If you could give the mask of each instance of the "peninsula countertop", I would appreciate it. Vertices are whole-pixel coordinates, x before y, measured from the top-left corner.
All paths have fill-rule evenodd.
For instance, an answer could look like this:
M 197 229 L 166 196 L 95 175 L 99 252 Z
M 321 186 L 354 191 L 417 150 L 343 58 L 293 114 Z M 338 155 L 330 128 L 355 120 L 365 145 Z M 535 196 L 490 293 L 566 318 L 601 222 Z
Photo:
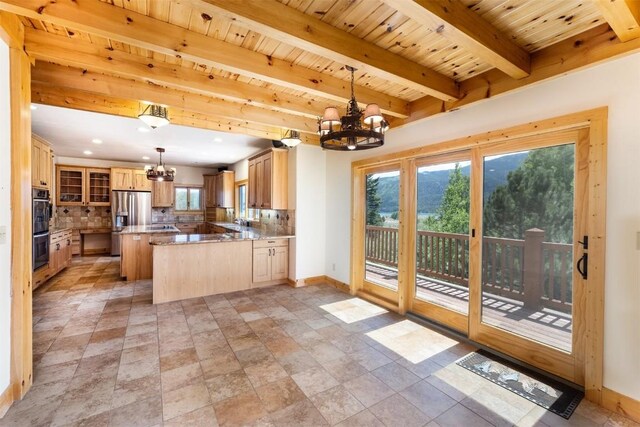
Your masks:
M 121 231 L 120 234 L 147 234 L 170 233 L 180 233 L 180 231 L 176 226 L 170 225 L 153 224 L 151 225 L 125 226 Z
M 152 245 L 158 245 L 160 246 L 169 245 L 196 244 L 209 243 L 230 242 L 248 240 L 259 240 L 280 239 L 291 238 L 296 237 L 289 234 L 273 232 L 268 232 L 248 227 L 241 227 L 247 230 L 236 232 L 209 234 L 182 234 L 162 236 L 155 236 L 150 238 L 149 243 Z

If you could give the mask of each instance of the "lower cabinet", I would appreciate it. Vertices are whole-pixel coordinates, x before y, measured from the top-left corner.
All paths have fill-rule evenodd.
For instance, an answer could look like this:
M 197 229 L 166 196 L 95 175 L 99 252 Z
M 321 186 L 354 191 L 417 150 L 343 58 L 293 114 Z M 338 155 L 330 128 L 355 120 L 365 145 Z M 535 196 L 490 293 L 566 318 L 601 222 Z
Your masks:
M 32 278 L 33 288 L 35 290 L 39 286 L 71 264 L 72 252 L 72 233 L 70 229 L 62 231 L 55 232 L 50 235 L 49 250 L 49 263 L 35 271 Z
M 177 223 L 176 226 L 180 231 L 180 233 L 185 234 L 196 234 L 198 231 L 198 224 L 196 223 Z
M 288 239 L 275 239 L 271 240 L 255 240 L 253 243 L 253 284 L 270 284 L 274 281 L 279 281 L 286 280 L 288 276 Z

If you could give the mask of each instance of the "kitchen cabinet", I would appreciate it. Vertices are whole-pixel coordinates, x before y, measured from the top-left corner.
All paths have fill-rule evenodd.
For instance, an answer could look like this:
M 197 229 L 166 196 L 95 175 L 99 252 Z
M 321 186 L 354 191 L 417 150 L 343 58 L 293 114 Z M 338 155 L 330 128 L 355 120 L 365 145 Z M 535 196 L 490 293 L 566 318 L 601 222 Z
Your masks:
M 279 149 L 271 149 L 249 159 L 248 176 L 248 207 L 256 209 L 288 209 L 288 154 L 287 150 Z
M 151 187 L 152 195 L 152 207 L 156 208 L 167 207 L 173 207 L 175 199 L 174 183 L 166 181 L 161 182 L 155 181 L 151 181 L 152 183 Z
M 253 283 L 261 285 L 273 284 L 272 282 L 277 281 L 286 280 L 288 276 L 288 239 L 274 239 L 272 240 L 257 240 L 253 241 Z
M 147 179 L 145 171 L 141 169 L 111 168 L 112 183 L 111 188 L 113 190 L 126 191 L 130 190 L 139 191 L 152 191 L 151 181 Z
M 32 135 L 32 186 L 38 188 L 51 190 L 52 184 L 52 154 L 51 149 L 48 143 L 36 135 Z
M 208 208 L 234 208 L 235 189 L 234 187 L 235 181 L 235 173 L 232 171 L 223 171 L 213 175 L 204 175 L 205 206 Z
M 178 223 L 174 226 L 180 230 L 180 233 L 185 234 L 194 234 L 198 233 L 198 223 Z
M 49 279 L 56 275 L 62 270 L 70 265 L 72 256 L 72 233 L 71 229 L 67 229 L 51 233 L 49 242 L 50 250 L 49 260 L 48 264 L 40 268 L 33 273 L 32 281 L 34 290 Z
M 110 169 L 98 168 L 86 168 L 74 166 L 61 166 L 57 167 L 57 206 L 110 206 L 110 184 L 111 178 Z

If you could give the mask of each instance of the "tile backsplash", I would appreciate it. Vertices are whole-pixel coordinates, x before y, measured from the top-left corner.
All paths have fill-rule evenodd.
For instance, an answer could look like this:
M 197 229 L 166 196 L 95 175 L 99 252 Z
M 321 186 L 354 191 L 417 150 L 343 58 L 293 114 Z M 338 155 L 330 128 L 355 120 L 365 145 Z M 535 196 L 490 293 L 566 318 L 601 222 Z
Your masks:
M 168 223 L 191 222 L 204 222 L 204 214 L 190 214 L 176 213 L 173 208 L 152 208 L 152 223 Z
M 265 230 L 270 230 L 295 235 L 295 210 L 281 210 L 249 209 L 249 218 L 257 218 L 257 224 L 255 219 L 251 221 L 253 227 Z
M 55 208 L 55 225 L 62 227 L 70 227 L 79 229 L 92 228 L 111 228 L 112 224 L 111 217 L 111 207 L 75 206 L 59 206 Z

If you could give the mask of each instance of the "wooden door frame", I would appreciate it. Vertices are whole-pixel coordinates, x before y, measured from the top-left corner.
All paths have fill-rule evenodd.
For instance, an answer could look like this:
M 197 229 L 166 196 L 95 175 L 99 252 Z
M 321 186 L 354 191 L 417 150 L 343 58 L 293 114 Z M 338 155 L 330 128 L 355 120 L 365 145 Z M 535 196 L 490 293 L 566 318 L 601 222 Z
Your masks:
M 32 254 L 31 133 L 31 64 L 28 56 L 24 51 L 24 29 L 17 16 L 0 10 L 0 37 L 9 47 L 11 146 L 11 206 L 12 210 L 11 225 L 11 289 L 12 295 L 11 304 L 10 385 L 0 399 L 0 414 L 5 409 L 2 405 L 10 405 L 13 401 L 21 399 L 30 388 L 32 381 Z
M 487 132 L 439 143 L 359 160 L 352 163 L 351 264 L 351 293 L 379 303 L 385 303 L 361 292 L 364 254 L 363 235 L 365 201 L 363 195 L 365 170 L 394 163 L 406 164 L 419 158 L 502 143 L 510 140 L 549 134 L 566 130 L 581 130 L 589 140 L 589 181 L 587 185 L 589 202 L 588 225 L 590 239 L 589 252 L 590 256 L 589 277 L 585 298 L 584 363 L 583 373 L 585 393 L 588 400 L 600 404 L 602 399 L 604 336 L 604 298 L 606 201 L 607 125 L 608 107 L 594 109 L 527 123 L 499 130 Z M 411 183 L 407 178 L 412 174 L 401 174 L 401 200 L 405 203 L 410 203 L 409 193 L 415 190 L 415 182 Z M 382 304 L 392 310 L 402 313 L 407 309 L 407 304 L 388 304 Z M 478 250 L 479 240 L 479 232 L 470 242 L 470 251 Z M 472 165 L 480 165 L 479 150 L 472 150 Z M 406 204 L 406 212 L 399 218 L 405 222 L 409 221 L 412 206 Z M 407 289 L 401 289 L 399 284 L 399 295 L 409 296 Z M 409 256 L 398 262 L 410 266 Z M 411 239 L 405 239 L 403 246 L 406 251 Z M 471 205 L 472 211 L 482 207 Z M 480 292 L 477 288 L 469 292 Z M 403 181 L 407 190 L 403 191 Z

